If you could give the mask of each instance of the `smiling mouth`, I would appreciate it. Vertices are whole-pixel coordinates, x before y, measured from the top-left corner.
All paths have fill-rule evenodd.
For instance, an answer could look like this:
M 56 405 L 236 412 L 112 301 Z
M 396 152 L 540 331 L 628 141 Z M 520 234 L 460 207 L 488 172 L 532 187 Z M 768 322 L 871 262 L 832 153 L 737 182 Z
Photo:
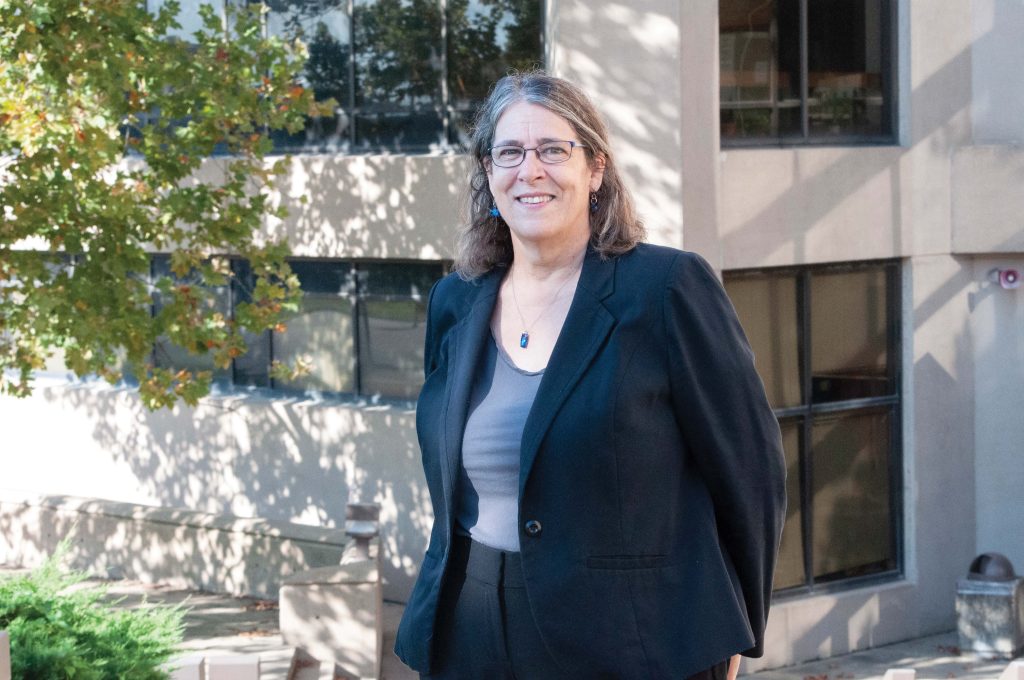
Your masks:
M 548 195 L 549 196 L 522 196 L 515 199 L 519 202 L 526 204 L 538 204 L 545 203 L 553 199 L 553 197 Z

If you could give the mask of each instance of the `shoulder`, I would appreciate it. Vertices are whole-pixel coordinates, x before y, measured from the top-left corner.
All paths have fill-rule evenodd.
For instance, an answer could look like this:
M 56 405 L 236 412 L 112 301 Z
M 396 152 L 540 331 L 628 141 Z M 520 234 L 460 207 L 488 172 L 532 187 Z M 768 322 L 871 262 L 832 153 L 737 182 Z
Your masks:
M 618 257 L 619 280 L 626 288 L 639 284 L 673 288 L 691 288 L 695 286 L 718 285 L 717 276 L 706 260 L 697 253 L 664 246 L 642 243 Z
M 483 293 L 492 288 L 491 281 L 492 277 L 501 277 L 501 271 L 494 270 L 473 279 L 464 279 L 454 271 L 436 282 L 430 292 L 429 307 L 429 314 L 432 321 L 442 326 L 452 325 L 465 316 Z

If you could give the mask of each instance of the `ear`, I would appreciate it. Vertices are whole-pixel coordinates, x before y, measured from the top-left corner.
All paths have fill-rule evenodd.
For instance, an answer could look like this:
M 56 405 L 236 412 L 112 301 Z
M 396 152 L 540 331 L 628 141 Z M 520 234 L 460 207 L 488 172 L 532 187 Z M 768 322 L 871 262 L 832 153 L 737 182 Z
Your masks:
M 592 163 L 591 168 L 590 182 L 589 184 L 591 192 L 596 192 L 601 186 L 606 165 L 606 158 L 602 155 L 596 155 Z

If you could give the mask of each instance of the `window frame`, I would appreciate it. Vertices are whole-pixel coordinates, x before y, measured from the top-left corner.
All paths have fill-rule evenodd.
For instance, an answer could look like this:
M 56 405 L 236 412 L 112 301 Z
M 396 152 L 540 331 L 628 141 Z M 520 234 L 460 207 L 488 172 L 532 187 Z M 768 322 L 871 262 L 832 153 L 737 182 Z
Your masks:
M 338 292 L 338 297 L 347 297 L 351 305 L 350 317 L 352 335 L 352 390 L 314 390 L 283 385 L 269 373 L 275 357 L 275 338 L 277 331 L 265 330 L 248 341 L 265 338 L 267 359 L 262 379 L 263 384 L 256 384 L 239 379 L 238 358 L 233 359 L 229 369 L 215 369 L 212 384 L 218 390 L 224 392 L 241 391 L 262 393 L 272 397 L 304 397 L 313 394 L 328 398 L 408 405 L 415 402 L 415 396 L 403 397 L 364 391 L 364 358 L 361 354 L 362 327 L 370 321 L 365 309 L 369 300 L 384 298 L 391 300 L 408 298 L 396 293 L 374 293 L 369 291 L 367 282 L 368 266 L 379 265 L 401 266 L 406 265 L 437 267 L 438 275 L 434 283 L 452 271 L 453 262 L 447 259 L 427 260 L 408 258 L 340 258 L 288 257 L 287 263 L 309 262 L 331 266 L 348 267 L 343 289 Z M 245 261 L 237 256 L 225 256 L 231 262 L 232 278 L 225 287 L 225 297 L 228 313 L 233 319 L 236 303 L 246 298 L 238 289 L 239 264 Z M 150 253 L 150 286 L 155 280 L 158 260 L 169 259 L 169 253 Z M 430 289 L 422 291 L 422 303 L 426 305 Z M 151 358 L 155 361 L 158 348 L 155 344 L 151 351 Z M 156 313 L 156 306 L 151 304 L 151 314 Z M 250 356 L 248 351 L 241 359 Z
M 799 73 L 801 130 L 799 135 L 781 135 L 770 137 L 727 137 L 721 134 L 721 116 L 722 106 L 720 91 L 718 100 L 720 145 L 721 149 L 814 147 L 831 146 L 893 146 L 899 144 L 899 110 L 898 89 L 900 63 L 899 34 L 899 0 L 882 0 L 882 42 L 880 49 L 882 66 L 881 73 L 883 97 L 883 120 L 888 127 L 888 132 L 884 134 L 850 134 L 810 135 L 808 47 L 808 4 L 812 0 L 797 0 L 799 4 L 800 25 L 799 48 Z M 716 65 L 721 76 L 721 62 Z
M 797 362 L 801 387 L 801 405 L 772 408 L 780 427 L 791 422 L 798 428 L 798 465 L 800 472 L 800 498 L 787 500 L 800 503 L 803 583 L 773 591 L 773 599 L 778 600 L 839 591 L 903 578 L 905 574 L 903 467 L 903 386 L 902 345 L 901 264 L 899 259 L 729 270 L 723 272 L 723 281 L 751 278 L 769 280 L 773 277 L 792 276 L 796 279 Z M 813 428 L 818 417 L 841 414 L 858 415 L 874 412 L 886 413 L 890 415 L 888 463 L 890 528 L 890 548 L 894 564 L 893 568 L 873 573 L 831 577 L 823 581 L 816 580 L 814 572 L 813 455 L 811 448 Z M 811 277 L 816 274 L 880 269 L 885 272 L 887 373 L 892 382 L 891 394 L 838 401 L 815 402 L 813 398 L 811 323 Z

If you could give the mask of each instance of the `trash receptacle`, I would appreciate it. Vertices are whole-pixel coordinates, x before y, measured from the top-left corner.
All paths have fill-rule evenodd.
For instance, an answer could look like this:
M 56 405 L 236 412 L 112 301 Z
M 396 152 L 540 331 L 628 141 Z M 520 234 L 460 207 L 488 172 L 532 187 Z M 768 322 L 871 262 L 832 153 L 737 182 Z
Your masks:
M 956 607 L 960 647 L 964 651 L 971 651 L 985 658 L 1006 659 L 1013 658 L 1024 652 L 1024 578 L 1017 577 L 1009 560 L 999 553 L 985 553 L 975 558 L 971 563 L 967 577 L 957 581 Z

